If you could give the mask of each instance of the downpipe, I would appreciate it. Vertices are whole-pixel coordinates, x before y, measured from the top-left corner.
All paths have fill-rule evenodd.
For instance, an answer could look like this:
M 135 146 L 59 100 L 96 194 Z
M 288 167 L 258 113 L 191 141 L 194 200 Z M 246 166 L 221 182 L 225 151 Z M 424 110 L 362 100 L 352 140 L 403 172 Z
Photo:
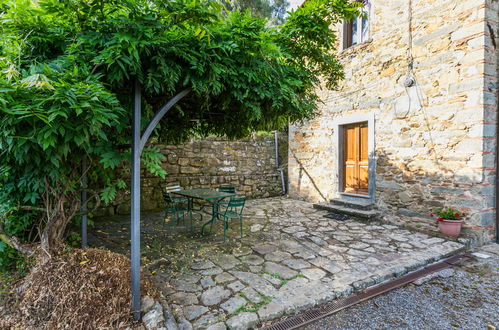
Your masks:
M 274 131 L 275 149 L 276 166 L 276 170 L 279 174 L 280 176 L 282 189 L 283 195 L 286 195 L 287 191 L 285 182 L 284 173 L 283 169 L 279 168 L 279 152 L 278 135 L 278 131 Z

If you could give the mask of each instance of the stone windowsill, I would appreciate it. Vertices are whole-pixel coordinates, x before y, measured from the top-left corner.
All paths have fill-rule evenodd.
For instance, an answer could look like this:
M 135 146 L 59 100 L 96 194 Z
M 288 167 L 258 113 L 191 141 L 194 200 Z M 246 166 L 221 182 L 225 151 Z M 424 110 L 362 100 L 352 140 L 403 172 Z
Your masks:
M 361 43 L 354 45 L 342 50 L 338 53 L 338 58 L 343 59 L 341 58 L 345 58 L 350 55 L 357 55 L 358 52 L 364 48 L 368 47 L 373 41 L 373 40 L 374 39 L 370 38 L 369 39 Z

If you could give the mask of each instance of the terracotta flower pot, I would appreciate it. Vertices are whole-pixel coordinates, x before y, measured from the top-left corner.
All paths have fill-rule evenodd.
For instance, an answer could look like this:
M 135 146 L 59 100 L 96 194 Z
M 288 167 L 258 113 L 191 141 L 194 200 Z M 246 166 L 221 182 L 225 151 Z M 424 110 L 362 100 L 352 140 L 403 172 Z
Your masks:
M 458 237 L 460 233 L 463 220 L 448 220 L 444 219 L 438 222 L 438 224 L 440 232 L 444 234 L 445 235 L 453 237 Z

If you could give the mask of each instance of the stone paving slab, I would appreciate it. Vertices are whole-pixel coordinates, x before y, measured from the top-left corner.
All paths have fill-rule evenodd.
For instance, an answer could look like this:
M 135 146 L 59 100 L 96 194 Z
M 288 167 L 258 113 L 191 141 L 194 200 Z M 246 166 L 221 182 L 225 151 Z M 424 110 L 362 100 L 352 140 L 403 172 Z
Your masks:
M 203 329 L 246 329 L 259 323 L 277 318 L 287 314 L 294 314 L 417 269 L 463 250 L 464 246 L 459 243 L 425 235 L 378 222 L 340 221 L 324 218 L 325 212 L 313 208 L 312 204 L 282 197 L 248 201 L 245 211 L 245 236 L 240 240 L 237 223 L 229 228 L 227 243 L 223 243 L 221 226 L 215 225 L 212 234 L 205 237 L 180 229 L 173 235 L 167 236 L 161 230 L 162 214 L 145 215 L 143 222 L 148 234 L 143 234 L 143 265 L 154 265 L 153 272 L 156 282 L 172 306 L 176 306 L 174 313 L 184 328 Z M 94 237 L 94 244 L 102 243 L 112 249 L 127 251 L 126 240 L 120 245 L 108 244 L 119 240 Z M 111 237 L 113 228 L 107 228 Z M 163 260 L 159 267 L 158 260 Z

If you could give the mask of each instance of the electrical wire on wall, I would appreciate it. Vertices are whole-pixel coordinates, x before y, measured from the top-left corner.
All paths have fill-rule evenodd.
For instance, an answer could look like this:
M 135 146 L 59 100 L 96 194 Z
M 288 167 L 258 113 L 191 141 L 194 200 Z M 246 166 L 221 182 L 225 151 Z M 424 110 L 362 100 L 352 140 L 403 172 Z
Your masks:
M 415 106 L 413 102 L 413 95 L 411 95 L 411 88 L 414 88 L 416 100 L 420 108 L 416 110 L 423 110 L 422 112 L 427 129 L 431 146 L 430 153 L 433 154 L 434 160 L 439 165 L 438 155 L 436 154 L 435 145 L 432 135 L 432 131 L 426 108 L 426 99 L 423 95 L 422 90 L 419 84 L 414 71 L 413 42 L 413 34 L 412 30 L 413 26 L 413 0 L 408 0 L 407 8 L 408 12 L 407 37 L 408 37 L 407 60 L 407 70 L 405 78 L 403 82 L 407 98 L 407 108 L 403 113 L 399 113 L 396 104 L 394 107 L 394 117 L 398 119 L 405 119 L 410 113 L 413 108 L 416 109 L 417 105 Z

